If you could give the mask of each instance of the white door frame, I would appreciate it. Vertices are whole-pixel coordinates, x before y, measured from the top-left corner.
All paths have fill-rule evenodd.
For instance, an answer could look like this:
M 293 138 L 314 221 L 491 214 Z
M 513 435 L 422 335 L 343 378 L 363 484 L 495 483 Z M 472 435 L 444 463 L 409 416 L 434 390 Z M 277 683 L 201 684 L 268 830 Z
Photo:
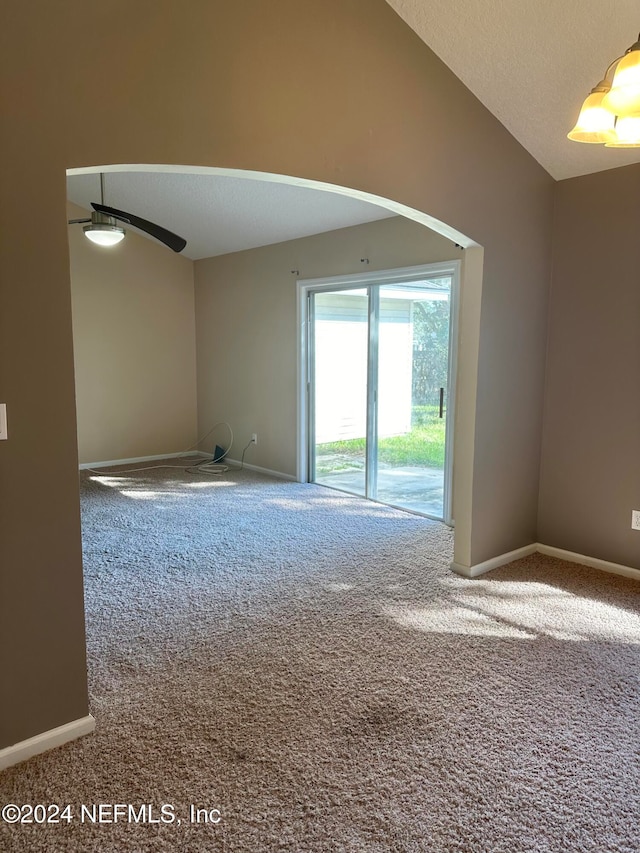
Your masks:
M 447 416 L 445 431 L 446 448 L 444 474 L 444 522 L 453 526 L 452 510 L 453 446 L 455 414 L 458 336 L 460 273 L 461 262 L 455 259 L 451 261 L 349 275 L 310 279 L 298 279 L 297 284 L 297 338 L 298 346 L 297 369 L 297 454 L 296 477 L 299 482 L 307 482 L 309 471 L 308 459 L 309 451 L 309 398 L 311 378 L 308 342 L 309 328 L 309 293 L 361 287 L 373 284 L 403 283 L 441 275 L 452 275 L 450 310 Z

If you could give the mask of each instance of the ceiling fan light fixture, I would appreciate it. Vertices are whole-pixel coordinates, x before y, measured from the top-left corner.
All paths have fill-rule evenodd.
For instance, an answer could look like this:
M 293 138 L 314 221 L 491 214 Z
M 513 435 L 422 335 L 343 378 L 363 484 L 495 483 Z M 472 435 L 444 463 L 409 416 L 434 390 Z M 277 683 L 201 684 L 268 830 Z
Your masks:
M 94 243 L 98 245 L 109 247 L 117 244 L 125 237 L 125 233 L 124 229 L 117 226 L 109 226 L 101 225 L 97 226 L 89 225 L 83 228 L 86 237 Z
M 112 247 L 121 241 L 126 233 L 125 229 L 118 225 L 118 220 L 138 229 L 178 253 L 186 247 L 187 241 L 183 238 L 161 226 L 128 212 L 104 205 L 104 174 L 100 173 L 101 203 L 89 202 L 94 209 L 90 219 L 82 218 L 68 220 L 68 224 L 90 223 L 83 228 L 86 237 L 96 244 L 106 247 Z
M 125 229 L 117 225 L 115 219 L 100 213 L 94 212 L 91 218 L 91 224 L 83 226 L 84 235 L 95 244 L 106 247 L 110 247 L 119 243 L 126 235 Z

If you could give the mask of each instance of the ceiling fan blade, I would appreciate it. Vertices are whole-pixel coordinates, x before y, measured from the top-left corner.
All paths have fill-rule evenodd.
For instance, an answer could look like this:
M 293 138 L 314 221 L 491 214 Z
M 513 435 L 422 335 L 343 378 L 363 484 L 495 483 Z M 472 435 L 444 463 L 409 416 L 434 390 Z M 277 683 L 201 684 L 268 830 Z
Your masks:
M 183 238 L 156 224 L 130 213 L 96 203 L 91 203 L 93 208 L 98 212 L 103 213 L 116 219 L 126 223 L 147 233 L 163 243 L 177 253 L 184 249 L 187 241 Z

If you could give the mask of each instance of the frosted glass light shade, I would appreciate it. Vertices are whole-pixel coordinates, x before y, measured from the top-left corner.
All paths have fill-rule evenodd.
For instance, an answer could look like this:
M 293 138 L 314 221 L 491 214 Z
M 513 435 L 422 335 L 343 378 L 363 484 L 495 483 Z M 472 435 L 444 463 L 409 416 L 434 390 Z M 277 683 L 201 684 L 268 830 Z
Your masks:
M 86 237 L 94 243 L 98 245 L 109 247 L 118 244 L 125 236 L 125 230 L 119 226 L 103 224 L 93 224 L 84 226 L 83 230 Z
M 615 116 L 602 106 L 603 99 L 607 93 L 602 91 L 594 91 L 587 96 L 584 102 L 576 125 L 568 135 L 569 140 L 588 143 L 601 143 L 615 142 L 616 136 L 614 128 Z
M 619 116 L 625 116 L 636 113 L 640 113 L 640 50 L 635 49 L 623 56 L 616 68 L 610 91 L 605 96 L 603 100 L 603 106 L 611 112 Z
M 606 143 L 606 147 L 627 148 L 640 147 L 640 115 L 633 116 L 619 117 L 616 123 L 616 140 Z

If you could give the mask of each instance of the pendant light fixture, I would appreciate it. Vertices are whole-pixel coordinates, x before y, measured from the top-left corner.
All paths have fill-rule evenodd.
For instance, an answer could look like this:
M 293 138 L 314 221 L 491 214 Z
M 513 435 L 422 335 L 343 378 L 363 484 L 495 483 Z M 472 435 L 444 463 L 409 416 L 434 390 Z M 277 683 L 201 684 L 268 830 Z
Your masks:
M 615 59 L 609 66 L 603 78 L 591 91 L 584 102 L 576 125 L 568 135 L 569 140 L 587 143 L 603 144 L 607 147 L 640 147 L 640 35 L 638 41 L 629 47 L 622 56 Z

